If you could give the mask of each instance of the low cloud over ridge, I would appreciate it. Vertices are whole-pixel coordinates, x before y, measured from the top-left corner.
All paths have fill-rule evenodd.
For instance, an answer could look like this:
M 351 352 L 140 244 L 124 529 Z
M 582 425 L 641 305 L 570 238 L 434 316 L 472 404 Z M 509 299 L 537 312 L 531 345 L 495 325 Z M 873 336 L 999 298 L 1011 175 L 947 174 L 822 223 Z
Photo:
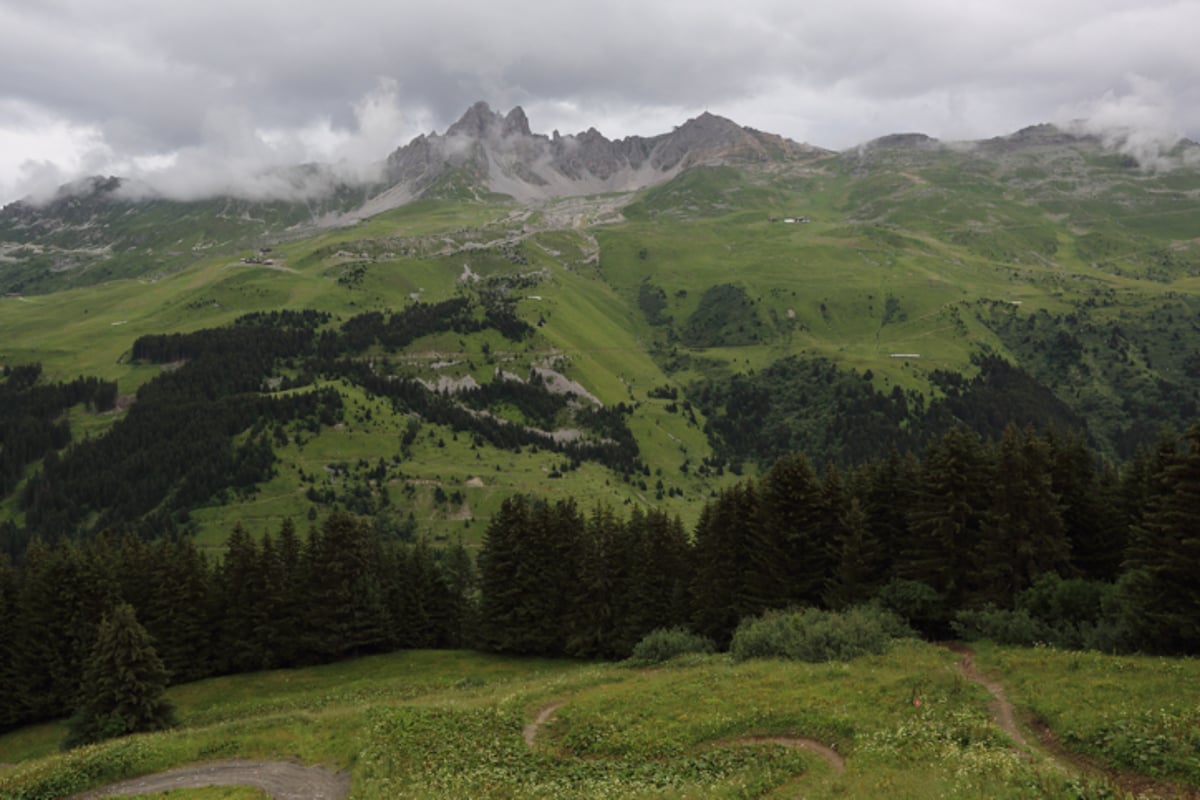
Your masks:
M 334 164 L 338 175 L 363 180 L 379 160 L 420 132 L 442 130 L 478 98 L 497 108 L 525 107 L 538 130 L 578 131 L 594 126 L 610 137 L 658 134 L 706 109 L 756 128 L 836 150 L 895 131 L 919 130 L 945 140 L 987 138 L 1043 121 L 1061 122 L 1085 117 L 1104 129 L 1130 128 L 1125 144 L 1152 157 L 1154 144 L 1173 136 L 1200 139 L 1200 63 L 1192 40 L 1200 25 L 1200 4 L 1167 0 L 1060 0 L 1050 5 L 1024 0 L 1002 5 L 855 0 L 835 5 L 749 0 L 734 7 L 713 2 L 535 4 L 529 0 L 488 3 L 466 0 L 421 7 L 346 0 L 334 7 L 311 0 L 280 4 L 229 0 L 37 4 L 0 0 L 6 47 L 0 50 L 0 203 L 84 174 L 127 173 L 180 197 L 231 188 L 245 194 L 309 190 L 281 185 L 271 171 L 283 165 L 318 161 Z

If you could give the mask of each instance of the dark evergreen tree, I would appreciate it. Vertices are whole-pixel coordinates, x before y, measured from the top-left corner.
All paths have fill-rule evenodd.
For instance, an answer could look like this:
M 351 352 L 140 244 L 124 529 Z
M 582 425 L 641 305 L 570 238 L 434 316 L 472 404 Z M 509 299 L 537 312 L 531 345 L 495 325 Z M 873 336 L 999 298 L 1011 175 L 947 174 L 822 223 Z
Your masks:
M 619 638 L 621 622 L 627 619 L 632 609 L 627 606 L 631 554 L 628 539 L 628 530 L 608 508 L 597 508 L 588 519 L 584 527 L 579 547 L 578 583 L 574 591 L 568 617 L 568 634 L 565 651 L 569 655 L 586 658 L 612 658 L 628 654 Z
M 212 612 L 213 574 L 203 554 L 189 537 L 162 537 L 149 546 L 151 562 L 148 568 L 153 587 L 144 606 L 134 606 L 154 642 L 173 683 L 183 683 L 210 676 L 216 671 L 218 662 L 213 633 L 215 626 Z
M 758 497 L 753 485 L 748 482 L 724 489 L 715 501 L 705 506 L 696 528 L 690 589 L 694 627 L 697 632 L 712 639 L 720 647 L 727 646 L 740 620 L 762 610 L 761 595 L 754 583 L 756 579 L 755 539 L 751 533 L 760 513 Z
M 303 547 L 291 518 L 285 518 L 280 527 L 277 538 L 277 553 L 283 580 L 282 592 L 283 604 L 275 621 L 278 638 L 276 645 L 276 655 L 280 666 L 294 666 L 302 661 L 302 634 L 307 614 L 307 603 L 303 570 Z
M 1200 650 L 1200 493 L 1200 424 L 1196 424 L 1187 433 L 1188 451 L 1168 460 L 1155 475 L 1158 488 L 1142 521 L 1133 528 L 1125 566 L 1127 573 L 1122 583 L 1130 617 L 1146 648 L 1161 652 L 1194 653 Z
M 865 602 L 874 597 L 882 582 L 882 550 L 869 525 L 868 517 L 857 498 L 851 498 L 839 522 L 840 533 L 833 544 L 833 570 L 825 592 L 825 605 L 835 609 L 842 609 Z
M 220 651 L 222 659 L 221 671 L 240 672 L 260 670 L 271 666 L 271 657 L 260 635 L 264 625 L 263 591 L 264 587 L 263 563 L 259 546 L 238 521 L 226 542 L 226 550 L 216 581 L 220 606 Z
M 931 446 L 925 455 L 918 489 L 909 513 L 910 543 L 897 570 L 900 577 L 921 582 L 934 589 L 952 609 L 961 608 L 968 595 L 977 566 L 976 556 L 981 527 L 989 504 L 988 481 L 991 476 L 987 454 L 975 434 L 962 427 L 955 427 Z
M 669 517 L 665 512 L 654 510 L 645 513 L 635 507 L 626 526 L 626 546 L 629 550 L 629 575 L 622 618 L 619 622 L 618 651 L 626 656 L 642 638 L 653 630 L 687 625 L 691 618 L 689 593 L 691 550 L 686 531 L 680 519 Z
M 383 582 L 378 568 L 382 561 L 381 550 L 368 525 L 343 512 L 333 512 L 321 527 L 311 532 L 305 554 L 305 571 L 309 601 L 305 641 L 308 654 L 322 661 L 380 651 L 388 641 L 390 622 L 384 600 Z
M 92 559 L 75 543 L 66 542 L 51 550 L 36 540 L 26 553 L 18 599 L 17 670 L 23 681 L 22 693 L 25 706 L 22 716 L 27 719 L 44 719 L 68 713 L 76 705 L 79 677 L 93 645 L 101 618 L 119 599 L 119 588 L 115 579 L 107 570 L 110 565 L 102 560 Z
M 84 670 L 77 711 L 70 721 L 68 735 L 63 747 L 72 747 L 138 732 L 161 730 L 174 724 L 174 708 L 164 697 L 168 675 L 153 646 L 149 635 L 138 622 L 133 607 L 122 602 L 104 617 L 98 629 L 93 649 Z
M 880 548 L 881 570 L 886 574 L 891 574 L 902 560 L 909 543 L 909 513 L 919 482 L 920 464 L 911 453 L 902 455 L 893 448 L 886 458 L 866 464 L 860 469 L 856 482 L 862 485 L 859 494 L 871 533 Z
M 504 500 L 499 510 L 492 518 L 485 532 L 478 558 L 480 589 L 480 632 L 483 643 L 489 649 L 505 652 L 512 652 L 517 640 L 515 634 L 524 588 L 517 583 L 521 570 L 521 540 L 530 525 L 530 502 L 523 495 L 515 495 Z
M 749 554 L 751 575 L 745 579 L 749 603 L 755 612 L 768 608 L 780 608 L 790 605 L 814 605 L 819 603 L 830 564 L 827 546 L 821 541 L 823 513 L 821 484 L 804 454 L 797 454 L 777 459 L 761 482 L 760 515 L 753 523 L 745 522 L 741 526 L 754 539 Z
M 1018 594 L 1033 585 L 1038 576 L 1044 573 L 1065 571 L 1069 558 L 1069 543 L 1065 534 L 1058 495 L 1053 490 L 1052 475 L 1053 463 L 1049 445 L 1030 430 L 1022 431 L 1010 424 L 1003 432 L 996 453 L 990 493 L 990 502 L 978 545 L 978 595 L 980 599 L 1009 609 Z
M 24 681 L 18 672 L 17 649 L 21 643 L 18 634 L 18 576 L 7 555 L 0 552 L 0 732 L 21 722 L 22 697 Z
M 447 647 L 458 648 L 473 646 L 477 639 L 478 621 L 477 591 L 479 580 L 473 559 L 460 539 L 442 554 L 440 566 L 447 593 L 447 616 L 448 626 L 445 632 Z
M 1052 457 L 1052 490 L 1059 498 L 1065 535 L 1069 544 L 1072 571 L 1088 580 L 1113 581 L 1119 574 L 1127 539 L 1128 523 L 1121 518 L 1118 502 L 1119 493 L 1115 473 L 1108 464 L 1098 465 L 1095 455 L 1090 452 L 1081 433 L 1049 433 L 1046 438 Z

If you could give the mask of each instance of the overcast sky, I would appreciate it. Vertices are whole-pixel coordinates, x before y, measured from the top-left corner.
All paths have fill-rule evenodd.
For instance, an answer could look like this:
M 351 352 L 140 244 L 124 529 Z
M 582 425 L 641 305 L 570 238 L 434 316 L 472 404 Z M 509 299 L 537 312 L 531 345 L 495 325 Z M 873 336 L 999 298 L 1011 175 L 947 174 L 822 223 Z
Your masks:
M 501 112 L 522 104 L 535 131 L 572 133 L 594 126 L 609 137 L 658 134 L 705 110 L 807 143 L 839 150 L 890 132 L 919 131 L 945 139 L 985 138 L 1040 122 L 1090 118 L 1098 125 L 1129 125 L 1164 136 L 1200 137 L 1200 0 L 829 0 L 636 0 L 437 0 L 0 0 L 0 204 L 86 174 L 132 174 L 182 194 L 214 190 L 264 166 L 314 160 L 338 162 L 359 172 L 420 132 L 441 131 L 480 98 Z

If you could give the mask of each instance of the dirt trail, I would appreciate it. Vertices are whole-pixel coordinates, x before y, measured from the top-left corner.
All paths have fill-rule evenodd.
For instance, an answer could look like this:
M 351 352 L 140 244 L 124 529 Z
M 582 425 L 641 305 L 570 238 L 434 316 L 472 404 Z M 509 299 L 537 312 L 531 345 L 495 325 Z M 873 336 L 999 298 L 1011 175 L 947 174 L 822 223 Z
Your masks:
M 551 721 L 556 711 L 565 704 L 562 700 L 547 705 L 540 709 L 532 722 L 525 725 L 523 729 L 523 738 L 527 746 L 531 748 L 534 747 L 538 732 L 541 727 Z
M 1013 704 L 1007 699 L 1003 688 L 999 683 L 989 680 L 980 674 L 974 665 L 972 649 L 958 644 L 948 644 L 947 648 L 961 655 L 960 670 L 967 679 L 984 687 L 995 698 L 989 704 L 989 709 L 995 722 L 1005 731 L 1019 748 L 1029 750 L 1030 746 L 1016 724 Z
M 340 800 L 350 793 L 350 776 L 344 772 L 334 772 L 323 766 L 305 766 L 289 762 L 264 762 L 241 760 L 228 760 L 195 765 L 126 781 L 74 796 L 71 800 L 93 800 L 100 797 L 138 795 L 180 789 L 202 788 L 212 786 L 247 786 L 262 790 L 276 800 Z
M 1064 774 L 1078 773 L 1106 780 L 1123 791 L 1138 797 L 1167 798 L 1174 800 L 1200 800 L 1200 789 L 1142 775 L 1117 771 L 1088 756 L 1069 750 L 1060 743 L 1048 727 L 1035 725 L 1034 730 L 1040 749 L 1035 752 L 1018 728 L 1012 703 L 1008 700 L 1001 684 L 983 677 L 975 667 L 971 647 L 957 643 L 948 643 L 945 647 L 962 656 L 960 667 L 964 677 L 986 688 L 994 699 L 989 705 L 994 720 L 1022 750 L 1022 757 L 1032 758 L 1035 753 L 1043 757 L 1046 763 Z
M 843 773 L 845 769 L 845 759 L 831 747 L 814 739 L 795 737 L 769 736 L 752 736 L 718 742 L 714 746 L 726 746 L 764 744 L 775 744 L 795 749 L 800 749 L 812 752 L 819 756 L 838 774 Z

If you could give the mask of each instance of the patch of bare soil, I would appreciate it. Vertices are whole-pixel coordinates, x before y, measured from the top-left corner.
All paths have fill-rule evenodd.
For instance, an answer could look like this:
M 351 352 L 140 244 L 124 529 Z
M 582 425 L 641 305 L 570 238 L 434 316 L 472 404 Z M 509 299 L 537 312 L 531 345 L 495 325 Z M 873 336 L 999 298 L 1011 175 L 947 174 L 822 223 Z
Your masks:
M 1066 748 L 1046 724 L 1027 719 L 1027 727 L 1033 732 L 1049 763 L 1064 773 L 1074 772 L 1103 779 L 1123 792 L 1139 798 L 1159 798 L 1163 800 L 1200 800 L 1200 788 L 1186 786 L 1134 773 L 1117 771 L 1098 760 Z M 986 688 L 994 699 L 989 705 L 994 720 L 1021 748 L 1030 749 L 1027 741 L 1019 730 L 1013 705 L 1008 701 L 1000 684 L 985 677 L 975 667 L 972 649 L 959 643 L 948 643 L 946 647 L 962 656 L 960 667 L 964 677 Z
M 262 790 L 276 800 L 340 800 L 348 795 L 350 790 L 350 776 L 344 772 L 335 772 L 323 766 L 306 766 L 289 762 L 263 762 L 240 760 L 227 760 L 195 765 L 110 785 L 84 794 L 74 796 L 71 800 L 92 800 L 103 797 L 139 795 L 181 789 L 189 789 L 213 786 L 246 786 Z
M 960 670 L 967 679 L 984 687 L 995 698 L 989 704 L 989 709 L 995 722 L 1014 742 L 1020 748 L 1029 749 L 1029 744 L 1017 726 L 1013 706 L 1006 696 L 1003 687 L 998 683 L 985 678 L 975 667 L 973 659 L 973 652 L 970 648 L 957 644 L 950 644 L 948 648 L 961 655 Z
M 534 747 L 537 735 L 540 728 L 552 720 L 555 713 L 558 709 L 564 705 L 565 702 L 559 701 L 547 705 L 541 708 L 535 716 L 534 720 L 523 727 L 523 738 L 527 746 L 531 748 Z
M 751 736 L 717 742 L 714 746 L 729 746 L 763 744 L 775 744 L 790 748 L 803 750 L 814 753 L 819 756 L 832 768 L 834 772 L 839 774 L 845 771 L 845 758 L 830 746 L 813 739 L 800 737 L 764 736 Z

